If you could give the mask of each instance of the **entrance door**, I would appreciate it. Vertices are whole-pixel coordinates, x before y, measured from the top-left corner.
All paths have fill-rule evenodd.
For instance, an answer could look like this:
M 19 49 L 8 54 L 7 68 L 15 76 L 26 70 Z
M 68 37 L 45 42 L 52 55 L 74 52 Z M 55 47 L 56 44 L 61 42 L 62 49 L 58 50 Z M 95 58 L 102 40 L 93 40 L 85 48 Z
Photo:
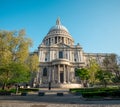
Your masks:
M 60 72 L 60 83 L 63 83 L 63 76 L 64 76 L 63 72 Z

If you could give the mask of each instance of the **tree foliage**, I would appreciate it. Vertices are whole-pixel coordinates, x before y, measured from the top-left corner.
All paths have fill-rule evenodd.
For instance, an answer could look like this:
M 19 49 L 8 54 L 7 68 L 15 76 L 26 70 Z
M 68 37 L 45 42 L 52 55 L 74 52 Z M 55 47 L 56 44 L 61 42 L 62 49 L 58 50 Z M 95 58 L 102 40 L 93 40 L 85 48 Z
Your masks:
M 109 82 L 111 82 L 112 74 L 111 72 L 104 70 L 100 70 L 96 73 L 96 77 L 100 82 L 102 84 L 106 87 Z
M 32 73 L 33 72 L 34 72 L 38 70 L 39 61 L 38 60 L 38 55 L 36 54 L 32 54 L 28 56 L 27 60 L 27 64 L 29 67 Z
M 96 60 L 91 58 L 89 61 L 89 64 L 87 68 L 89 72 L 90 77 L 89 80 L 90 84 L 95 85 L 93 84 L 97 81 L 96 80 L 95 76 L 98 70 L 100 70 L 100 67 L 96 61 Z
M 89 76 L 90 78 L 89 71 L 87 69 L 83 68 L 79 69 L 77 69 L 76 72 L 77 76 L 79 76 L 81 81 L 84 87 L 85 86 L 86 86 L 88 82 Z
M 107 71 L 112 73 L 113 75 L 112 81 L 115 83 L 120 83 L 120 57 L 114 54 L 112 54 L 110 55 L 105 57 L 105 59 L 103 61 L 104 70 L 108 70 Z
M 31 47 L 32 43 L 32 41 L 28 38 L 26 37 L 25 30 L 22 30 L 18 31 L 12 31 L 14 32 L 8 31 L 0 31 L 0 81 L 2 85 L 3 83 L 3 87 L 8 83 L 23 82 L 28 81 L 30 73 L 31 68 L 29 68 L 28 63 L 27 65 L 26 61 L 29 56 L 29 48 Z M 33 69 L 35 70 L 36 65 Z M 32 61 L 34 61 L 33 59 Z M 36 61 L 36 58 L 35 59 Z
M 37 54 L 36 53 L 32 53 L 34 54 L 29 55 L 27 60 L 27 64 L 30 69 L 31 73 L 30 72 L 31 76 L 30 74 L 31 81 L 30 79 L 30 85 L 33 86 L 34 80 L 36 75 L 36 71 L 38 71 L 38 67 L 39 63 L 38 59 L 39 59 Z

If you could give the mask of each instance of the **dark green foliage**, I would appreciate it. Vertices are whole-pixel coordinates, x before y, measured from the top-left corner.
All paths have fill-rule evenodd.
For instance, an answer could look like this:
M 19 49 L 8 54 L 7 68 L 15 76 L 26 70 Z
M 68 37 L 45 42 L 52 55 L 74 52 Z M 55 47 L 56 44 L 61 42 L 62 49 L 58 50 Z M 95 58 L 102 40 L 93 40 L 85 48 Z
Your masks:
M 87 87 L 88 80 L 90 76 L 89 73 L 89 71 L 87 69 L 83 68 L 81 69 L 77 69 L 76 71 L 76 75 L 80 78 L 81 82 L 85 88 L 86 87 Z
M 5 96 L 3 95 L 7 96 L 12 94 L 11 93 L 10 91 L 2 91 L 4 92 L 0 92 L 0 96 Z
M 78 92 L 82 94 L 82 96 L 87 98 L 100 97 L 120 97 L 120 92 L 119 88 L 113 87 L 115 88 L 111 87 L 113 88 L 88 88 L 74 89 L 70 89 L 70 92 L 74 93 L 78 93 Z
M 91 98 L 96 97 L 120 97 L 120 91 L 118 90 L 114 91 L 107 91 L 93 92 L 89 92 L 81 94 L 83 95 L 83 97 Z
M 37 88 L 21 88 L 20 87 L 19 92 L 38 92 L 40 90 Z
M 34 92 L 38 92 L 40 90 L 37 88 L 19 88 L 18 93 L 23 93 Z M 13 89 L 5 90 L 0 90 L 0 93 L 4 93 L 2 94 L 7 93 L 16 93 L 16 89 L 12 88 Z
M 89 76 L 89 73 L 87 69 L 83 68 L 81 69 L 77 69 L 76 71 L 76 75 L 80 77 L 80 79 L 84 80 L 88 80 Z
M 113 75 L 112 74 L 110 71 L 104 70 L 100 70 L 98 71 L 97 72 L 95 76 L 96 76 L 96 77 L 100 82 L 102 84 L 106 87 L 108 83 L 110 83 L 111 80 Z

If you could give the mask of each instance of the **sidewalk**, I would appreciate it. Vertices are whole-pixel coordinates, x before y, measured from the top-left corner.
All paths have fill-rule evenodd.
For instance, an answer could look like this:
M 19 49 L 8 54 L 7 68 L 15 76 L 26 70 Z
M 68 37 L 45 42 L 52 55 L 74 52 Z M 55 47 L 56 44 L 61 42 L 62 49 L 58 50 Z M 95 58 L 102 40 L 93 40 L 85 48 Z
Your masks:
M 72 94 L 69 93 L 69 90 L 65 89 L 54 89 L 50 90 L 46 89 L 41 89 L 40 92 L 45 92 L 45 95 L 43 96 L 38 96 L 38 93 L 30 93 L 26 96 L 19 96 L 21 95 L 13 96 L 15 95 L 11 96 L 0 96 L 0 107 L 120 107 L 120 100 L 109 100 L 93 101 L 87 101 L 83 99 L 80 98 L 80 96 L 76 96 Z M 62 92 L 65 94 L 62 96 L 57 96 L 57 92 Z

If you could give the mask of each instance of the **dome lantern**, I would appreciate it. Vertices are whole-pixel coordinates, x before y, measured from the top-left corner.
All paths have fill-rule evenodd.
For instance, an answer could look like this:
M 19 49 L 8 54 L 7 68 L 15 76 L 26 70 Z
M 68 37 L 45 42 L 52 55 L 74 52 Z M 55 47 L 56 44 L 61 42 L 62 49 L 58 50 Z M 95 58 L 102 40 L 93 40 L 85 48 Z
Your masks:
M 61 25 L 60 18 L 58 16 L 58 19 L 56 21 L 56 25 Z

